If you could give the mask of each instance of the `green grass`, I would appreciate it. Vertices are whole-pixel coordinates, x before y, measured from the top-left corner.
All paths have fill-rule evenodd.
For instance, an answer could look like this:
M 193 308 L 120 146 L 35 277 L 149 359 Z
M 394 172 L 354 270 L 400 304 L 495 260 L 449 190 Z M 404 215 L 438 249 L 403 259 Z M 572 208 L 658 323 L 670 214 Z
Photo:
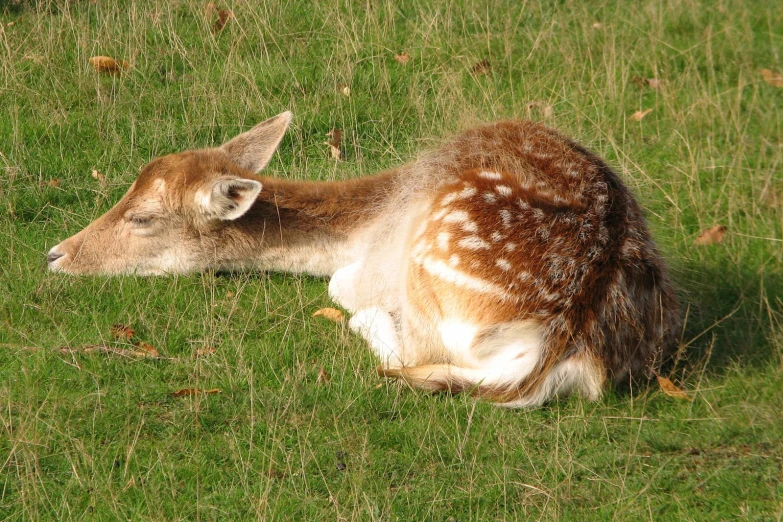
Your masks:
M 0 518 L 11 520 L 511 520 L 782 520 L 783 497 L 783 90 L 764 83 L 759 68 L 783 72 L 783 18 L 776 2 L 668 0 L 561 2 L 423 1 L 228 2 L 237 17 L 216 37 L 200 2 L 0 1 L 0 313 Z M 595 404 L 573 397 L 533 411 L 504 411 L 463 396 L 432 396 L 381 381 L 373 372 L 376 362 L 361 341 L 337 325 L 310 316 L 328 303 L 325 282 L 315 278 L 259 273 L 168 278 L 72 278 L 47 273 L 44 252 L 110 208 L 152 156 L 216 144 L 265 118 L 290 108 L 297 118 L 269 168 L 271 174 L 294 179 L 346 179 L 393 166 L 473 123 L 509 117 L 544 118 L 531 101 L 553 106 L 550 123 L 607 158 L 637 195 L 677 282 L 687 316 L 681 355 L 669 375 L 692 395 L 692 402 L 669 398 L 652 385 L 610 394 Z M 127 323 L 165 356 L 159 360 L 81 353 L 79 347 L 111 341 L 109 330 L 114 323 Z M 97 76 L 87 60 L 97 54 L 129 60 L 133 69 L 121 76 Z M 322 141 L 333 126 L 344 129 L 347 161 L 333 164 Z M 694 246 L 698 232 L 715 224 L 728 226 L 723 244 Z M 176 398 L 170 393 L 187 388 L 220 388 L 220 394 Z M 470 67 L 484 58 L 491 62 L 491 73 L 474 77 Z M 637 86 L 635 77 L 662 79 L 660 89 Z M 215 355 L 193 358 L 195 348 L 215 347 Z M 649 107 L 655 109 L 639 123 L 628 116 Z M 107 175 L 105 187 L 90 176 L 92 168 Z M 401 51 L 413 57 L 405 66 L 392 58 Z M 321 367 L 331 377 L 329 384 L 317 381 Z M 351 86 L 349 98 L 340 93 L 338 84 Z

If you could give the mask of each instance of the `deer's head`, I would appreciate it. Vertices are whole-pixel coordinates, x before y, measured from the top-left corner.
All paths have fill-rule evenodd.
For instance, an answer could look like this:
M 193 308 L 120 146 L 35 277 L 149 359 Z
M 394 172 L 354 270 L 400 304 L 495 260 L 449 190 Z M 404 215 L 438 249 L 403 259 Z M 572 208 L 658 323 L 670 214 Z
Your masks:
M 247 213 L 262 189 L 262 184 L 255 174 L 266 166 L 280 142 L 292 118 L 289 111 L 261 123 L 217 148 L 184 152 L 155 159 L 143 168 L 138 178 L 119 202 L 107 212 L 78 233 L 58 244 L 47 253 L 49 270 L 74 274 L 129 274 L 148 275 L 195 272 L 213 266 L 217 238 Z

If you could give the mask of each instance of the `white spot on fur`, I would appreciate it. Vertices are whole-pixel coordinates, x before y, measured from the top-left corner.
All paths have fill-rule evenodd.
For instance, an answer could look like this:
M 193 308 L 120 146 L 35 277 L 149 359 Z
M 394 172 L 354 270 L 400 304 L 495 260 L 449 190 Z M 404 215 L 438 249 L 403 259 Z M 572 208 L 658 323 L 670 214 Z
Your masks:
M 454 223 L 459 224 L 469 222 L 471 221 L 469 216 L 467 212 L 460 210 L 454 210 L 447 214 L 443 219 L 444 223 Z
M 503 185 L 499 185 L 495 187 L 496 191 L 503 196 L 507 197 L 511 195 L 512 194 L 512 190 L 509 186 Z
M 496 195 L 490 192 L 484 192 L 482 196 L 485 201 L 490 204 L 494 204 L 497 200 Z
M 437 236 L 437 244 L 440 249 L 447 252 L 449 246 L 450 234 L 447 232 L 440 232 Z
M 503 270 L 507 271 L 511 269 L 511 265 L 509 261 L 505 259 L 501 258 L 498 258 L 495 262 L 497 266 Z
M 463 223 L 461 227 L 463 231 L 470 232 L 474 233 L 478 231 L 478 227 L 476 223 L 472 221 L 468 221 L 468 222 Z
M 469 236 L 458 240 L 458 246 L 471 250 L 489 249 L 490 247 L 489 243 L 477 236 Z
M 491 282 L 467 274 L 451 267 L 442 261 L 429 257 L 425 257 L 422 261 L 421 265 L 426 271 L 432 275 L 453 283 L 458 286 L 472 290 L 481 293 L 495 294 L 503 298 L 510 298 L 503 288 Z
M 492 241 L 494 242 L 498 242 L 502 240 L 505 236 L 498 232 L 499 231 L 494 231 L 490 236 Z
M 485 171 L 483 171 L 478 174 L 478 176 L 491 180 L 498 180 L 502 179 L 502 174 L 495 172 Z
M 442 198 L 441 202 L 441 206 L 446 206 L 457 200 L 469 198 L 477 193 L 477 189 L 475 187 L 468 185 L 462 191 L 458 192 L 453 192 L 448 194 Z
M 425 233 L 427 229 L 429 224 L 428 220 L 425 219 L 419 226 L 416 232 L 414 237 L 418 239 L 420 237 Z
M 517 244 L 513 242 L 510 242 L 504 245 L 504 250 L 508 252 L 512 252 L 515 251 L 518 246 Z
M 503 226 L 507 228 L 511 226 L 511 218 L 512 220 L 511 212 L 507 209 L 500 209 L 499 213 Z
M 449 261 L 449 265 L 452 267 L 456 267 L 459 263 L 460 259 L 458 255 L 455 254 L 450 256 Z
M 433 215 L 432 214 L 431 220 L 436 221 L 441 220 L 444 216 L 450 212 L 450 208 L 445 208 L 441 209 Z

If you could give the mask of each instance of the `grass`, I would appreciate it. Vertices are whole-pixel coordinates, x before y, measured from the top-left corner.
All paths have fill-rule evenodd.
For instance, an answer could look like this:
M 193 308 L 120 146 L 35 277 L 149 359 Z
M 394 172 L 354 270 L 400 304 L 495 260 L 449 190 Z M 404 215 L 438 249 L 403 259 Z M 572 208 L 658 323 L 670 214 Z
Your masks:
M 763 82 L 759 69 L 783 70 L 783 19 L 775 2 L 669 0 L 559 2 L 421 1 L 228 2 L 236 17 L 216 36 L 202 2 L 5 1 L 0 1 L 0 460 L 0 518 L 11 520 L 218 519 L 321 520 L 782 520 L 783 500 L 783 90 Z M 328 303 L 324 280 L 263 273 L 162 278 L 73 278 L 48 274 L 44 252 L 104 212 L 123 194 L 143 164 L 156 155 L 217 144 L 262 119 L 290 108 L 297 118 L 268 171 L 294 179 L 345 179 L 396 165 L 471 123 L 509 117 L 543 118 L 546 104 L 554 113 L 547 121 L 608 159 L 638 196 L 678 285 L 687 317 L 681 354 L 669 375 L 691 394 L 691 402 L 672 399 L 653 386 L 609 394 L 596 404 L 572 397 L 533 411 L 503 411 L 462 396 L 431 396 L 378 380 L 373 371 L 376 362 L 361 341 L 337 325 L 310 316 Z M 111 342 L 110 327 L 126 323 L 165 357 L 150 359 L 82 353 L 82 346 Z M 119 76 L 97 76 L 87 60 L 97 54 L 129 60 L 133 69 Z M 335 165 L 322 142 L 331 127 L 343 128 L 347 160 Z M 694 246 L 699 232 L 719 223 L 729 230 L 722 245 Z M 173 397 L 172 391 L 188 388 L 221 389 L 219 394 Z M 470 67 L 487 58 L 490 74 L 473 75 Z M 659 89 L 637 84 L 633 77 L 662 79 Z M 214 355 L 193 358 L 195 349 L 215 347 Z M 653 111 L 638 123 L 628 116 L 651 107 Z M 94 168 L 107 176 L 105 185 L 90 177 Z M 393 59 L 401 51 L 412 57 L 404 66 Z M 323 368 L 331 382 L 318 381 Z

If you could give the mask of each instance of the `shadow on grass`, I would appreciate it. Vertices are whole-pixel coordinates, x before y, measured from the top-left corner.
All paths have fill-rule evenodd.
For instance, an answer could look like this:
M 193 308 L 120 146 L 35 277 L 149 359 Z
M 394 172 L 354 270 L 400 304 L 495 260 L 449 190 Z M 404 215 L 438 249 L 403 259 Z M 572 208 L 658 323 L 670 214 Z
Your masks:
M 688 261 L 678 263 L 676 280 L 685 324 L 679 361 L 673 361 L 676 370 L 681 369 L 687 373 L 705 371 L 709 374 L 720 375 L 736 363 L 748 367 L 761 367 L 781 358 L 783 306 L 779 296 L 783 296 L 783 279 L 777 274 L 767 274 L 757 268 L 734 265 L 727 258 L 707 265 Z

